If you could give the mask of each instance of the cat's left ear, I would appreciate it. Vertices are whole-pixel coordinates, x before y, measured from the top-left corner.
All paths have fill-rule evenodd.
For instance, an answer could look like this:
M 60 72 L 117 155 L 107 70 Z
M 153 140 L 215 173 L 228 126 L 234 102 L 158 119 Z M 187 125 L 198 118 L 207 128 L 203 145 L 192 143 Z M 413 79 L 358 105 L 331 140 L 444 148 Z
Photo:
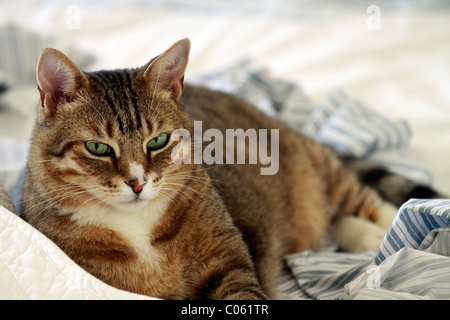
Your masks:
M 48 48 L 43 51 L 40 55 L 36 72 L 37 76 L 38 87 L 41 97 L 41 103 L 46 117 L 51 117 L 55 115 L 58 108 L 63 104 L 75 100 L 80 90 L 89 86 L 89 82 L 87 78 L 69 58 L 56 49 Z
M 177 102 L 179 101 L 184 88 L 184 75 L 188 62 L 190 47 L 190 39 L 182 39 L 176 43 L 153 61 L 148 66 L 145 71 L 143 76 L 152 88 L 170 91 L 173 100 Z

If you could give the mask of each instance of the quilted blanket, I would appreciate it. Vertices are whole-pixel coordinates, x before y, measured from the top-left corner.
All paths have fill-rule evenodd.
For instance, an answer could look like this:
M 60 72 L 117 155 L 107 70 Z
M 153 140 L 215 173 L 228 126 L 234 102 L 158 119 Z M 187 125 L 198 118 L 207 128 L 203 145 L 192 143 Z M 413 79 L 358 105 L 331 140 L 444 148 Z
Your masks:
M 11 299 L 151 299 L 151 298 L 116 289 L 98 280 L 79 267 L 52 242 L 7 208 L 14 210 L 11 201 L 2 186 L 0 192 L 0 300 Z

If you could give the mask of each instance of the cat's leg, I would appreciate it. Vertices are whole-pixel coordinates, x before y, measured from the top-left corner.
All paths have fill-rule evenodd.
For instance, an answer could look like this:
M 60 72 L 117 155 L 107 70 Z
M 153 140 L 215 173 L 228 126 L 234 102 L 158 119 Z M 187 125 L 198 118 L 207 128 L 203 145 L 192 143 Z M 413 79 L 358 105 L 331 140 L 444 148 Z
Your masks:
M 188 285 L 186 288 L 185 293 L 187 299 L 226 300 L 264 300 L 269 298 L 267 294 L 262 288 L 256 273 L 254 266 L 246 252 L 244 243 L 229 245 L 228 241 L 224 241 L 224 245 L 220 244 L 221 239 L 217 237 L 214 244 L 209 244 L 204 247 L 212 250 L 204 251 L 200 247 L 196 255 L 196 258 L 191 264 L 185 274 Z
M 327 226 L 329 222 L 328 215 L 328 208 L 322 192 L 320 192 L 322 182 L 310 171 L 293 175 L 291 183 L 292 198 L 296 200 L 292 204 L 292 217 L 290 223 L 292 235 L 291 235 L 293 246 L 289 251 L 292 253 L 297 252 L 301 252 L 307 250 L 319 250 L 323 244 L 326 237 Z
M 211 211 L 204 213 L 204 220 L 198 232 L 198 238 L 191 245 L 197 249 L 189 266 L 185 271 L 186 286 L 185 291 L 185 298 L 198 300 L 264 300 L 269 298 L 268 293 L 263 288 L 258 277 L 255 267 L 241 233 L 229 218 L 222 212 Z
M 352 215 L 348 213 L 352 211 L 342 211 L 338 213 L 337 218 L 331 226 L 331 233 L 335 241 L 344 251 L 351 252 L 360 252 L 378 249 L 382 241 L 397 213 L 397 208 L 390 203 L 382 201 L 374 191 L 368 188 L 363 191 L 367 187 L 360 187 L 362 193 L 366 194 L 365 198 L 361 199 L 361 203 L 355 202 L 355 210 Z
M 378 219 L 376 222 L 377 226 L 378 225 L 386 231 L 389 229 L 394 219 L 398 212 L 398 208 L 394 205 L 388 202 L 384 201 L 380 207 L 379 211 L 379 215 Z
M 340 218 L 332 227 L 332 232 L 335 243 L 344 251 L 349 252 L 361 252 L 378 249 L 386 232 L 377 225 L 367 220 L 353 216 L 348 216 Z
M 378 219 L 375 223 L 369 220 L 356 216 L 349 216 L 341 217 L 332 227 L 332 232 L 335 241 L 344 251 L 351 252 L 360 252 L 378 249 L 398 210 L 392 205 L 390 203 L 384 202 L 379 208 Z
M 397 208 L 382 199 L 380 195 L 372 188 L 361 183 L 354 173 L 345 168 L 340 160 L 331 154 L 327 154 L 324 162 L 327 169 L 324 173 L 324 179 L 326 194 L 326 198 L 330 206 L 331 234 L 333 239 L 344 251 L 357 252 L 378 249 L 383 239 L 397 212 Z

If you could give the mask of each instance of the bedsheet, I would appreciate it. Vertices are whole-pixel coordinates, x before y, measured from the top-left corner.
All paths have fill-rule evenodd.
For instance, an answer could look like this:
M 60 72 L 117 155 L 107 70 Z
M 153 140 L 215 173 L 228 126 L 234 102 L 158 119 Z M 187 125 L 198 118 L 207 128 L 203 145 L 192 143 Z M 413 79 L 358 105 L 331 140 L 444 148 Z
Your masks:
M 311 299 L 374 300 L 403 300 L 450 299 L 450 200 L 426 200 L 412 199 L 401 207 L 396 218 L 377 252 L 352 253 L 332 252 L 315 253 L 310 251 L 288 256 L 286 262 L 295 279 L 284 278 L 280 286 L 281 290 L 289 297 L 295 298 L 302 297 Z

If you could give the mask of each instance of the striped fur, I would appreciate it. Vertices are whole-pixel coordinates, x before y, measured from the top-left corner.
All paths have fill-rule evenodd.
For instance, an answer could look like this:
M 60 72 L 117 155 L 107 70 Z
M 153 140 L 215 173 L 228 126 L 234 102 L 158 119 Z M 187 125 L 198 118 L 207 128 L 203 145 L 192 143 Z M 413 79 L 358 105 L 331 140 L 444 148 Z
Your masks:
M 396 210 L 389 206 L 370 188 L 359 183 L 357 176 L 350 172 L 332 151 L 291 130 L 282 123 L 261 113 L 248 103 L 223 93 L 183 84 L 190 42 L 182 40 L 141 68 L 83 73 L 63 54 L 53 49 L 44 50 L 39 62 L 37 72 L 41 99 L 28 162 L 28 171 L 24 197 L 24 218 L 55 242 L 76 262 L 98 278 L 118 288 L 167 299 L 260 299 L 277 297 L 276 285 L 285 254 L 310 249 L 319 249 L 324 240 L 330 236 L 348 251 L 375 249 L 386 227 Z M 203 130 L 214 128 L 225 134 L 226 129 L 280 129 L 279 154 L 279 173 L 271 176 L 261 176 L 259 164 L 223 165 L 173 164 L 170 153 L 178 142 L 172 140 L 159 150 L 146 149 L 147 143 L 155 137 L 182 128 L 192 131 L 192 121 L 202 120 Z M 88 151 L 85 144 L 90 140 L 109 145 L 108 156 L 95 156 Z

